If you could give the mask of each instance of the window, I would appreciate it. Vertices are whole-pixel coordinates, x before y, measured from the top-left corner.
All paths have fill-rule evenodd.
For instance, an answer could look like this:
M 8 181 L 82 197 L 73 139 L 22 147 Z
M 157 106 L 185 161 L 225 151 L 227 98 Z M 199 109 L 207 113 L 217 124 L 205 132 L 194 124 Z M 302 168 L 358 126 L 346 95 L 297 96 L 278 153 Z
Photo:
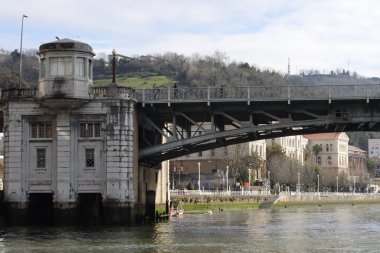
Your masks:
M 77 57 L 76 59 L 75 57 L 75 75 L 78 76 L 84 77 L 85 75 L 85 58 L 81 57 Z
M 331 156 L 328 156 L 327 160 L 327 164 L 330 165 L 332 165 L 332 160 Z
M 326 150 L 328 153 L 329 149 L 329 144 L 326 144 Z
M 333 144 L 330 144 L 330 150 L 332 153 L 333 149 Z
M 198 151 L 198 156 L 201 157 L 202 157 L 203 154 L 201 150 L 199 153 Z
M 49 68 L 49 75 L 52 76 L 63 76 L 72 75 L 72 58 L 70 57 L 52 57 L 48 60 L 50 61 Z
M 320 166 L 321 165 L 322 161 L 321 157 L 319 156 L 318 155 L 317 162 Z
M 42 148 L 37 148 L 37 163 L 36 167 L 39 168 L 45 168 L 46 166 L 46 149 Z
M 87 168 L 91 168 L 95 167 L 95 149 L 91 148 L 92 149 L 85 149 L 85 156 L 86 166 Z
M 80 137 L 85 138 L 89 138 L 100 137 L 100 128 L 101 124 L 99 123 L 80 123 Z
M 93 76 L 92 69 L 92 60 L 89 60 L 88 63 L 88 73 L 87 71 L 88 75 L 88 78 L 92 80 L 92 74 Z
M 41 78 L 44 78 L 46 74 L 46 68 L 45 64 L 46 64 L 45 58 L 42 58 L 41 61 L 40 65 L 41 67 L 40 72 Z
M 32 123 L 30 124 L 31 132 L 31 138 L 52 138 L 52 124 L 50 123 Z
M 119 123 L 118 122 L 119 110 L 119 108 L 115 106 L 116 107 L 111 107 L 110 110 L 109 119 L 110 123 L 115 124 Z
M 211 149 L 211 156 L 215 156 L 215 149 Z

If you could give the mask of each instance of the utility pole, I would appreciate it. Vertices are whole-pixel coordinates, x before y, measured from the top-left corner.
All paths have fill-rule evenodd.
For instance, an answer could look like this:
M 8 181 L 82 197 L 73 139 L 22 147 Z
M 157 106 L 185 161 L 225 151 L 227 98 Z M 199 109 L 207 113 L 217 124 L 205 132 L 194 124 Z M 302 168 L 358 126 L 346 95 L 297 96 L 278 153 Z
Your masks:
M 24 18 L 27 18 L 28 16 L 24 14 L 23 13 L 22 20 L 21 32 L 20 49 L 20 58 L 19 75 L 19 88 L 21 88 L 22 72 L 22 51 L 23 35 L 23 28 Z

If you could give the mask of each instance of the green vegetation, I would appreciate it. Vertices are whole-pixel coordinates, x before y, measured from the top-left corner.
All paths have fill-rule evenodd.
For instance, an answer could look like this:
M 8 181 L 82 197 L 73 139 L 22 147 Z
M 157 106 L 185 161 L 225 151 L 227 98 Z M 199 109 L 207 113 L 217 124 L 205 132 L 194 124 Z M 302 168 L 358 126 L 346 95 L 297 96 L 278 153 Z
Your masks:
M 116 79 L 116 83 L 121 86 L 124 86 L 138 89 L 147 88 L 152 88 L 154 84 L 158 87 L 165 87 L 174 85 L 175 81 L 165 76 L 160 76 L 138 77 L 131 77 L 117 76 Z M 109 85 L 112 81 L 112 79 L 106 78 L 108 79 L 104 79 L 94 80 L 94 85 L 97 86 L 105 86 Z
M 234 202 L 215 202 L 213 203 L 184 203 L 182 204 L 182 208 L 185 212 L 186 213 L 203 213 L 209 211 L 207 210 L 218 211 L 219 209 L 223 209 L 224 211 L 228 210 L 232 210 L 253 209 L 258 209 L 262 202 L 246 202 L 242 203 Z

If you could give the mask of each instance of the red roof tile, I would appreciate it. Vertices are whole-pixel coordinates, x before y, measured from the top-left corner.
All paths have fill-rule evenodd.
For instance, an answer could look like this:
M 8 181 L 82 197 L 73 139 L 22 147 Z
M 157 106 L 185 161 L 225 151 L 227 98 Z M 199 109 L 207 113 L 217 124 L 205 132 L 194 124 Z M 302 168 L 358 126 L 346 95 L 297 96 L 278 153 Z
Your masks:
M 304 135 L 305 138 L 310 139 L 334 139 L 338 137 L 341 133 L 339 132 L 337 133 L 324 133 L 316 134 Z

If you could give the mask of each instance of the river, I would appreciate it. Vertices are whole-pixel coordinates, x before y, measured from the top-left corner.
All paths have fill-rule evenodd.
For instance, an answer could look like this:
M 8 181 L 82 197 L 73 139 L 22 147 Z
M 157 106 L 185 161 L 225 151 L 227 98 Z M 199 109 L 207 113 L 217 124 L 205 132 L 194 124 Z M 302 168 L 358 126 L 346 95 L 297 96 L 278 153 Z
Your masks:
M 380 205 L 344 205 L 342 206 L 316 206 L 277 208 L 262 210 L 252 210 L 215 212 L 211 215 L 205 214 L 186 214 L 182 217 L 174 218 L 168 222 L 131 228 L 119 227 L 95 228 L 62 227 L 58 228 L 30 227 L 16 227 L 0 228 L 0 252 L 109 252 L 113 253 L 122 252 L 195 252 L 199 253 L 220 252 L 279 252 L 283 253 L 292 252 L 380 252 Z

